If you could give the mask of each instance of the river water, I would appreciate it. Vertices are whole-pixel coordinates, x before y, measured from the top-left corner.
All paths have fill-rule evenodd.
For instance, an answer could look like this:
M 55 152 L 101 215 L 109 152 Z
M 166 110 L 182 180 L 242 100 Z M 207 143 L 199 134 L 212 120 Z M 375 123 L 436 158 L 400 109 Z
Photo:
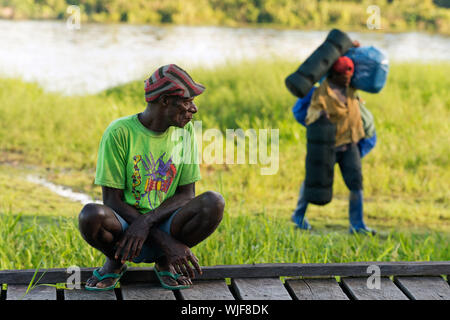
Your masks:
M 327 31 L 278 30 L 262 28 L 231 28 L 221 27 L 159 26 L 112 24 L 82 24 L 80 30 L 71 30 L 63 21 L 18 21 L 0 20 L 0 77 L 14 77 L 29 81 L 37 82 L 47 90 L 61 92 L 68 95 L 93 93 L 134 80 L 142 80 L 149 76 L 158 66 L 171 63 L 176 63 L 188 71 L 197 66 L 213 67 L 221 64 L 245 59 L 266 58 L 280 58 L 299 62 L 307 57 L 326 37 Z M 349 33 L 351 38 L 359 40 L 362 45 L 373 45 L 383 50 L 388 54 L 390 61 L 407 61 L 429 63 L 444 61 L 450 61 L 450 37 L 421 33 L 401 33 L 395 34 L 374 32 Z

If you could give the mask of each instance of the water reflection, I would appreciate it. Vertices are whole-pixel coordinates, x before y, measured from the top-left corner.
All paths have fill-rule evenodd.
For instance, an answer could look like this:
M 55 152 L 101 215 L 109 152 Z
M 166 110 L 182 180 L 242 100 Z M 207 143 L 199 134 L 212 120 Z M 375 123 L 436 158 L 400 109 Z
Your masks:
M 75 94 L 94 93 L 119 84 L 146 77 L 158 66 L 169 63 L 176 63 L 187 69 L 200 65 L 210 67 L 230 61 L 246 59 L 279 57 L 295 61 L 300 61 L 308 56 L 326 37 L 327 31 L 314 31 L 204 27 L 171 26 L 167 27 L 122 25 L 82 24 L 81 30 L 76 31 L 68 30 L 64 22 L 48 21 L 12 21 L 0 20 L 0 76 L 20 77 L 27 81 L 37 81 L 47 90 Z M 351 38 L 357 39 L 364 45 L 373 45 L 383 49 L 388 53 L 391 61 L 415 61 L 430 62 L 450 60 L 450 38 L 445 36 L 416 33 L 384 34 L 373 32 L 365 33 L 350 33 Z

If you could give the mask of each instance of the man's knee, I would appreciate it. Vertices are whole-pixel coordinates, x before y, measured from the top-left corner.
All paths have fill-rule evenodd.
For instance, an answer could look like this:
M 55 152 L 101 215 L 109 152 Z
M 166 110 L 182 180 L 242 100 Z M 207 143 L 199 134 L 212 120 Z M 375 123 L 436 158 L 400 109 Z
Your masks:
M 207 191 L 201 195 L 202 203 L 202 211 L 208 219 L 215 223 L 219 223 L 222 219 L 225 205 L 225 201 L 223 197 L 220 193 L 212 191 Z
M 105 254 L 109 255 L 110 245 L 116 242 L 122 231 L 119 221 L 114 217 L 113 212 L 110 208 L 104 205 L 92 203 L 89 203 L 84 206 L 79 215 L 79 229 L 83 238 L 87 243 L 103 252 Z
M 104 227 L 106 216 L 105 209 L 103 205 L 93 203 L 89 203 L 84 206 L 79 215 L 78 219 L 80 232 L 85 239 L 88 240 L 92 239 L 96 239 L 101 228 Z
M 88 225 L 101 224 L 102 221 L 105 215 L 104 212 L 103 208 L 99 204 L 91 203 L 87 203 L 82 209 L 79 215 L 79 225 Z

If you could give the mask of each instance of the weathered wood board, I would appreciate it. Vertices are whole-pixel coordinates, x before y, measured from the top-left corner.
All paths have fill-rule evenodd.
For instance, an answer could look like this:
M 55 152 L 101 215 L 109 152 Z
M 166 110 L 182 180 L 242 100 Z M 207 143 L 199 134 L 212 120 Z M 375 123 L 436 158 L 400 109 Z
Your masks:
M 242 278 L 238 279 L 232 279 L 232 285 L 237 295 L 238 299 L 245 300 L 292 300 L 288 292 L 282 283 L 279 278 Z
M 199 280 L 201 281 L 196 281 L 192 287 L 188 289 L 180 290 L 181 297 L 185 300 L 234 300 L 233 296 L 227 285 L 225 280 Z
M 174 293 L 170 290 L 165 289 L 158 285 L 152 284 L 121 284 L 121 291 L 123 300 L 176 300 Z
M 114 290 L 102 291 L 89 291 L 85 289 L 83 287 L 79 289 L 70 289 L 72 290 L 67 289 L 63 291 L 64 295 L 64 300 L 117 300 L 117 298 Z
M 347 296 L 343 291 L 336 280 L 333 278 L 329 278 L 327 279 L 308 279 L 288 280 L 286 281 L 287 285 L 292 291 L 295 296 L 297 300 L 350 300 Z
M 385 277 L 381 277 L 380 282 L 379 288 L 369 288 L 368 282 L 368 278 L 342 278 L 341 281 L 343 285 L 348 291 L 352 298 L 358 300 L 409 300 L 402 292 L 390 279 Z
M 395 280 L 396 283 L 409 298 L 415 300 L 450 300 L 450 285 L 441 277 L 396 277 Z
M 37 286 L 31 290 L 27 294 L 26 292 L 28 285 L 18 285 L 10 284 L 7 288 L 7 295 L 6 299 L 9 300 L 57 300 L 56 292 L 56 288 L 47 286 Z

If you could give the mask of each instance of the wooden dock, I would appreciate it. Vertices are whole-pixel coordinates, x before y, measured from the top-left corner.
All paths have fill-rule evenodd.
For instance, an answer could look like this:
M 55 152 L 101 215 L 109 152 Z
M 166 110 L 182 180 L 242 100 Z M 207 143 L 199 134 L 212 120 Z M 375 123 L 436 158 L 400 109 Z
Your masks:
M 0 300 L 167 300 L 336 300 L 450 300 L 450 261 L 437 261 L 435 262 L 370 262 L 311 264 L 288 263 L 272 264 L 231 265 L 204 267 L 202 276 L 195 278 L 193 287 L 183 290 L 169 291 L 160 287 L 153 268 L 130 268 L 121 280 L 120 288 L 104 292 L 94 292 L 83 290 L 84 283 L 92 274 L 93 268 L 82 268 L 79 273 L 82 289 L 58 289 L 53 286 L 39 285 L 25 295 L 28 285 L 35 274 L 36 270 L 0 270 L 0 284 L 6 284 L 1 291 Z M 64 269 L 38 270 L 35 279 L 40 279 L 39 284 L 60 284 L 67 283 L 68 278 L 74 274 Z M 373 270 L 379 271 L 379 285 L 377 289 L 376 275 Z

